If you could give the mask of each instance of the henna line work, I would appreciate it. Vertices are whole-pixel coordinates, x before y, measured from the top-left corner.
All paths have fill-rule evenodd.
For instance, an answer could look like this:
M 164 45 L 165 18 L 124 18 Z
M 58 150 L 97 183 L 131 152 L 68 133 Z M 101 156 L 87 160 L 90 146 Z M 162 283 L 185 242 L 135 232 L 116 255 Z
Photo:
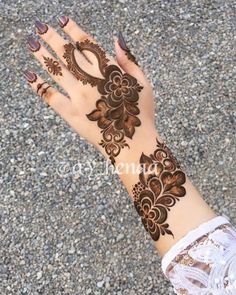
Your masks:
M 88 119 L 92 121 L 97 121 L 98 128 L 101 128 L 102 138 L 101 142 L 99 143 L 105 150 L 113 164 L 115 163 L 115 157 L 118 156 L 122 148 L 130 146 L 126 142 L 125 137 L 132 139 L 136 127 L 141 126 L 141 121 L 137 116 L 140 112 L 138 107 L 139 93 L 143 88 L 134 77 L 126 73 L 123 73 L 119 67 L 113 64 L 108 66 L 109 61 L 106 57 L 106 53 L 96 44 L 89 40 L 86 40 L 82 42 L 76 42 L 76 47 L 75 47 L 70 43 L 64 45 L 65 51 L 63 56 L 66 61 L 68 69 L 74 74 L 74 76 L 84 84 L 89 83 L 92 87 L 97 86 L 97 89 L 101 96 L 99 100 L 96 103 L 96 108 L 91 113 L 87 114 Z M 101 74 L 104 78 L 93 77 L 80 68 L 76 61 L 75 52 L 76 48 L 81 52 L 86 50 L 91 52 L 96 56 Z
M 58 75 L 62 76 L 62 69 L 58 61 L 51 59 L 53 58 L 43 56 L 45 65 L 47 68 L 49 73 L 53 74 L 54 75 Z
M 42 98 L 43 96 L 51 86 L 50 85 L 45 88 L 43 90 L 41 94 Z

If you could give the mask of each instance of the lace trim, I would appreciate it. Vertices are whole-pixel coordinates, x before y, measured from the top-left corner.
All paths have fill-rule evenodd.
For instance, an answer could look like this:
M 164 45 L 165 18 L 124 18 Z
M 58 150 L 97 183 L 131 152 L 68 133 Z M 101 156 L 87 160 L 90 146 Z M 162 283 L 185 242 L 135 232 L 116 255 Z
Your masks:
M 167 278 L 166 270 L 169 265 L 175 258 L 181 252 L 191 244 L 199 238 L 204 235 L 215 229 L 219 226 L 225 224 L 230 223 L 228 219 L 222 216 L 218 216 L 200 225 L 195 229 L 192 230 L 188 233 L 175 244 L 163 257 L 161 263 L 163 272 Z

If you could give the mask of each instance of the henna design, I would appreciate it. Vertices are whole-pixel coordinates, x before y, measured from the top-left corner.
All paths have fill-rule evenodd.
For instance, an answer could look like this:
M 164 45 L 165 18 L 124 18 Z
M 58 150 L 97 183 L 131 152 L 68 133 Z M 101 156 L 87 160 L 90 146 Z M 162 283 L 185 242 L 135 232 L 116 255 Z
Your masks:
M 185 196 L 186 192 L 185 188 L 183 186 L 186 180 L 185 174 L 180 170 L 180 166 L 179 164 L 167 146 L 157 140 L 157 147 L 153 154 L 149 156 L 142 154 L 140 158 L 140 163 L 142 166 L 142 170 L 139 176 L 139 182 L 133 186 L 134 205 L 138 213 L 145 228 L 150 234 L 153 240 L 156 241 L 160 238 L 160 235 L 168 234 L 174 236 L 172 232 L 169 228 L 169 224 L 166 221 L 171 207 L 173 207 L 180 198 Z
M 61 66 L 60 66 L 58 61 L 54 60 L 51 58 L 43 56 L 44 60 L 44 62 L 47 68 L 48 68 L 48 72 L 53 74 L 54 75 L 58 75 L 62 76 L 62 70 Z
M 97 121 L 97 126 L 103 130 L 101 131 L 103 138 L 99 144 L 104 148 L 110 159 L 113 164 L 115 163 L 115 158 L 125 146 L 129 147 L 124 137 L 132 138 L 135 131 L 135 127 L 141 126 L 141 121 L 137 116 L 140 112 L 138 106 L 139 93 L 144 88 L 138 83 L 137 79 L 126 73 L 123 73 L 119 67 L 115 65 L 108 65 L 109 60 L 106 57 L 106 53 L 96 44 L 89 40 L 86 40 L 82 42 L 76 42 L 76 47 L 75 47 L 70 43 L 64 45 L 65 51 L 63 57 L 65 58 L 68 68 L 75 76 L 79 80 L 84 84 L 89 83 L 92 87 L 97 86 L 98 91 L 101 95 L 100 99 L 96 102 L 96 108 L 91 113 L 87 114 L 88 119 L 92 121 Z M 76 48 L 81 52 L 82 54 L 84 50 L 92 52 L 96 57 L 98 61 L 98 66 L 103 78 L 95 77 L 85 72 L 76 62 L 75 53 Z
M 39 83 L 37 86 L 37 93 L 39 93 L 39 91 L 42 87 L 43 89 L 42 90 L 41 94 L 40 95 L 42 98 L 45 93 L 46 93 L 47 89 L 51 87 L 49 84 L 47 87 L 43 88 L 43 86 L 44 85 L 48 83 L 46 82 L 42 82 L 44 83 Z
M 65 49 L 65 52 L 63 56 L 66 60 L 68 69 L 72 72 L 77 79 L 81 81 L 84 85 L 88 83 L 91 84 L 92 87 L 98 85 L 99 83 L 102 79 L 92 76 L 87 73 L 80 68 L 77 63 L 75 57 L 74 53 L 76 49 L 73 45 L 73 44 L 69 43 L 69 44 L 64 45 Z M 105 58 L 105 54 L 102 50 L 98 51 L 96 49 L 100 47 L 95 45 L 95 49 L 93 52 L 93 48 L 91 45 L 90 49 L 91 53 L 92 52 L 97 56 L 99 63 L 99 67 L 103 72 L 102 64 L 104 68 L 105 67 L 107 66 L 108 59 Z M 86 44 L 86 41 L 82 42 L 84 46 L 86 45 L 86 50 L 89 50 L 88 48 L 88 44 L 91 43 L 88 39 Z M 82 50 L 81 43 L 80 45 L 77 41 L 76 46 Z
M 127 57 L 127 58 L 133 62 L 137 65 L 139 66 L 138 62 L 137 62 L 135 57 L 131 52 L 129 49 L 128 50 L 127 49 L 125 53 Z
M 48 26 L 40 21 L 36 20 L 35 23 L 35 25 L 39 34 L 41 35 L 45 34 L 48 30 Z
M 42 98 L 43 96 L 51 86 L 50 85 L 45 88 L 43 90 L 41 94 Z
M 41 89 L 43 85 L 47 83 L 48 82 L 42 82 L 44 83 L 39 83 L 37 86 L 37 93 L 38 93 L 40 89 Z

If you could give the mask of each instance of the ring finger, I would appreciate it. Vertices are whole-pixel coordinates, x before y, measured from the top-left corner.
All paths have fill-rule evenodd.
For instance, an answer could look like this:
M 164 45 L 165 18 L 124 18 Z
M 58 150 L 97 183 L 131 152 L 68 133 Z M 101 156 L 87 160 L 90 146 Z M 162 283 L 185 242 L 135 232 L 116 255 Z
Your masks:
M 70 95 L 72 94 L 70 89 L 74 89 L 74 86 L 76 82 L 77 82 L 75 78 L 65 66 L 65 65 L 53 57 L 44 46 L 42 46 L 40 42 L 30 37 L 28 39 L 28 46 L 30 50 L 36 58 L 38 60 L 39 60 L 43 67 L 53 79 L 56 82 Z

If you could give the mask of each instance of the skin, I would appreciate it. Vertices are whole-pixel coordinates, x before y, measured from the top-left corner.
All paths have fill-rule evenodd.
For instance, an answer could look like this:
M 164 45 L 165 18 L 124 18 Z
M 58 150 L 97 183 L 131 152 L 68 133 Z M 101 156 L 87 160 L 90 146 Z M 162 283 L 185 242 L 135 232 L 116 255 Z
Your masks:
M 68 95 L 66 96 L 53 87 L 48 88 L 42 98 L 81 136 L 96 147 L 107 159 L 109 157 L 99 143 L 101 140 L 101 129 L 92 121 L 88 120 L 87 116 L 95 107 L 96 100 L 99 99 L 100 95 L 96 87 L 92 87 L 88 84 L 84 85 L 82 82 L 77 80 L 71 72 L 67 69 L 64 56 L 65 50 L 64 45 L 70 42 L 81 42 L 87 39 L 95 43 L 97 42 L 79 27 L 75 22 L 70 19 L 62 29 L 68 36 L 68 40 L 63 39 L 52 27 L 48 26 L 48 30 L 43 34 L 37 34 L 41 39 L 41 45 L 40 49 L 32 53 L 58 85 L 62 87 Z M 138 107 L 141 113 L 137 116 L 141 121 L 141 126 L 136 128 L 132 139 L 126 137 L 126 141 L 130 148 L 123 148 L 120 153 L 116 158 L 115 166 L 120 170 L 119 176 L 132 199 L 132 188 L 139 180 L 139 173 L 126 172 L 120 168 L 125 164 L 131 164 L 138 165 L 140 157 L 142 153 L 149 155 L 153 153 L 156 148 L 156 139 L 162 142 L 161 138 L 154 122 L 154 100 L 152 87 L 139 66 L 129 59 L 125 51 L 120 47 L 117 39 L 115 39 L 115 45 L 116 59 L 106 54 L 110 64 L 118 65 L 124 73 L 125 72 L 136 78 L 138 82 L 143 88 L 139 95 Z M 192 229 L 216 216 L 187 177 L 184 186 L 187 194 L 172 208 L 168 215 L 168 223 L 174 236 L 170 235 L 161 236 L 158 241 L 153 242 L 161 257 L 182 237 Z M 76 50 L 76 61 L 87 73 L 93 76 L 101 77 L 96 61 L 95 56 L 90 52 L 84 50 L 83 54 Z M 62 75 L 56 75 L 51 71 L 49 72 L 45 62 L 45 57 L 58 61 Z M 37 74 L 37 80 L 30 84 L 35 92 L 37 91 L 37 85 L 45 81 Z M 54 51 L 55 55 L 53 57 L 43 45 L 44 41 Z

